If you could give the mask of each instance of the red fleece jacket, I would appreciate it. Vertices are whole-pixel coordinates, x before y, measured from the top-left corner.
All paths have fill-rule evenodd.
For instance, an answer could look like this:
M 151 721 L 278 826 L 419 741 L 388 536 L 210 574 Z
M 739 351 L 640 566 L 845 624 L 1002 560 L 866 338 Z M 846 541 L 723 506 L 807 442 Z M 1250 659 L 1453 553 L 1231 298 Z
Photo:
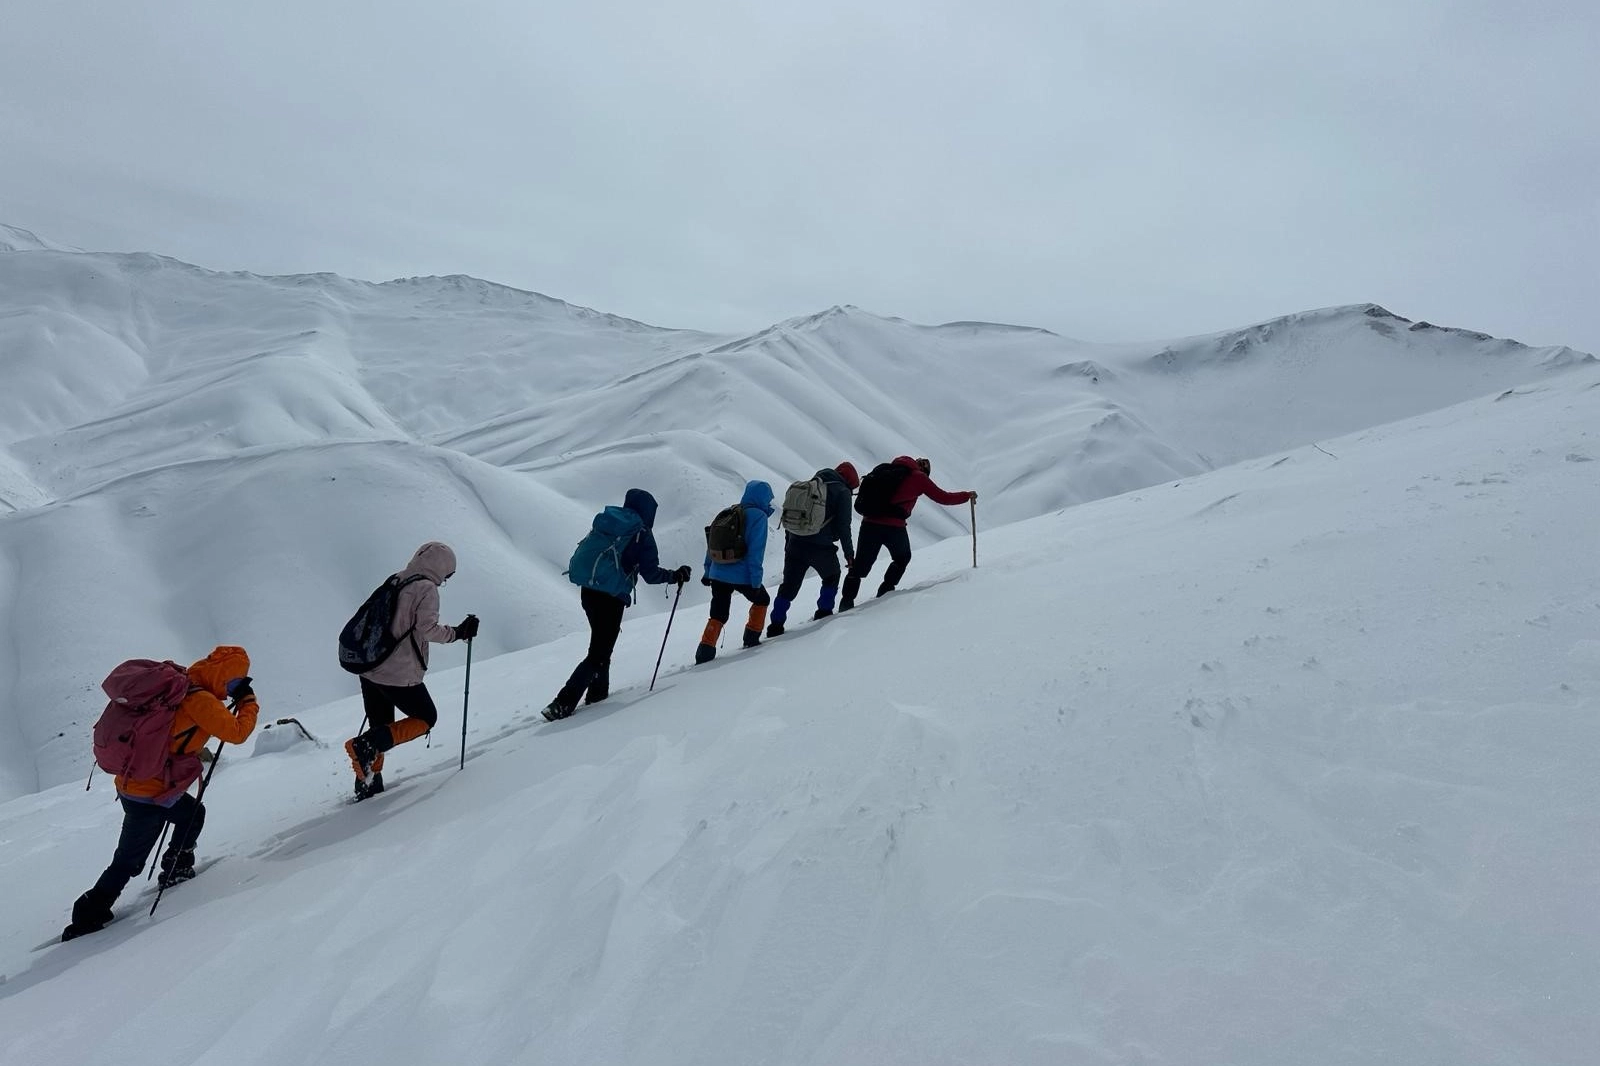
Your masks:
M 909 473 L 891 500 L 894 505 L 903 509 L 909 517 L 918 499 L 924 495 L 937 503 L 948 506 L 967 502 L 972 497 L 968 491 L 950 492 L 942 489 L 918 467 L 914 458 L 900 455 L 892 462 L 909 468 Z M 902 527 L 907 525 L 906 519 L 895 517 L 863 517 L 863 522 Z

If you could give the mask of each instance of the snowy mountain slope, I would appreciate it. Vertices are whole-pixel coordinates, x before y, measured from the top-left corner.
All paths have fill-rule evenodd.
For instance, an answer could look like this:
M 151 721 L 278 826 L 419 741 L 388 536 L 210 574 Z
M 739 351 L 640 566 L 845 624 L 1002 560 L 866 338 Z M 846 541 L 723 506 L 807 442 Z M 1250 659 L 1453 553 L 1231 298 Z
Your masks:
M 212 272 L 160 257 L 35 250 L 0 252 L 0 351 L 11 387 L 0 395 L 0 710 L 0 797 L 75 778 L 88 768 L 80 734 L 99 678 L 121 657 L 198 653 L 219 640 L 245 640 L 296 706 L 315 705 L 348 690 L 329 650 L 334 631 L 362 596 L 424 539 L 445 538 L 461 552 L 462 572 L 444 600 L 449 619 L 472 610 L 485 619 L 484 652 L 530 646 L 577 627 L 560 569 L 590 514 L 637 483 L 663 501 L 658 537 L 668 563 L 699 561 L 702 524 L 752 476 L 781 484 L 847 458 L 862 467 L 905 450 L 932 456 L 941 484 L 980 488 L 985 528 L 1533 381 L 1589 357 L 1409 325 L 1367 306 L 1306 313 L 1236 333 L 1150 346 L 1089 346 L 1037 330 L 981 323 L 922 326 L 839 307 L 740 337 L 661 329 L 466 277 L 428 278 L 373 284 L 323 274 L 276 278 Z M 911 528 L 918 545 L 966 532 L 965 510 L 923 506 Z M 634 613 L 665 608 L 655 592 Z M 259 611 L 268 600 L 295 620 Z
M 0 223 L 0 252 L 15 251 L 53 250 L 58 251 L 77 251 L 78 249 L 48 241 L 28 230 L 6 224 Z
M 704 667 L 668 672 L 661 691 L 631 705 L 635 690 L 554 726 L 534 716 L 550 682 L 582 653 L 578 635 L 474 664 L 467 770 L 455 774 L 460 649 L 443 649 L 432 683 L 444 713 L 433 750 L 412 744 L 390 757 L 392 794 L 358 808 L 338 805 L 348 774 L 336 749 L 225 753 L 202 851 L 228 856 L 146 919 L 142 909 L 96 936 L 32 954 L 108 856 L 118 816 L 106 789 L 66 785 L 0 806 L 0 878 L 13 915 L 0 940 L 0 1058 L 31 1063 L 589 1062 L 1340 1064 L 1584 1064 L 1599 1044 L 1600 932 L 1592 902 L 1600 877 L 1600 790 L 1583 754 L 1600 744 L 1600 584 L 1592 560 L 1600 371 L 1575 373 L 1349 436 L 986 532 L 975 572 L 960 541 L 919 550 L 909 578 L 919 587 Z M 617 661 L 617 685 L 643 685 L 661 636 L 659 617 L 629 618 Z M 314 732 L 336 741 L 360 718 L 352 699 L 303 713 Z M 679 612 L 668 661 L 684 662 L 702 613 Z M 149 959 L 182 956 L 189 967 L 151 983 Z

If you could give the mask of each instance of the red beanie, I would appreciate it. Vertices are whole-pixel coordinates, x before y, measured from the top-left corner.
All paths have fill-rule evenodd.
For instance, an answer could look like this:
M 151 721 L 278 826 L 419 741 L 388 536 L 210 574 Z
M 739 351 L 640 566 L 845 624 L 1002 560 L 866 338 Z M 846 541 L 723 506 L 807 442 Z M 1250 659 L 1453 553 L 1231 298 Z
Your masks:
M 839 464 L 834 470 L 839 473 L 850 490 L 854 491 L 859 487 L 860 479 L 856 469 L 851 462 L 846 461 Z

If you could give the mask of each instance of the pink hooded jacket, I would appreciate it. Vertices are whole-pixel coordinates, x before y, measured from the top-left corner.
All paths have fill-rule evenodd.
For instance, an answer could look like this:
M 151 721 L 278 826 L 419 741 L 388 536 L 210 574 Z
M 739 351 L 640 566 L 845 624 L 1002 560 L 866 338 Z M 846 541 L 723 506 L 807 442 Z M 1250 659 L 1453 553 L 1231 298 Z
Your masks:
M 428 664 L 428 643 L 451 643 L 457 639 L 454 627 L 439 624 L 439 587 L 455 572 L 456 561 L 453 549 L 441 542 L 427 542 L 417 550 L 408 566 L 398 574 L 403 579 L 418 575 L 424 579 L 405 585 L 398 595 L 391 631 L 402 639 L 386 660 L 360 676 L 376 684 L 399 687 L 411 686 L 422 683 Z

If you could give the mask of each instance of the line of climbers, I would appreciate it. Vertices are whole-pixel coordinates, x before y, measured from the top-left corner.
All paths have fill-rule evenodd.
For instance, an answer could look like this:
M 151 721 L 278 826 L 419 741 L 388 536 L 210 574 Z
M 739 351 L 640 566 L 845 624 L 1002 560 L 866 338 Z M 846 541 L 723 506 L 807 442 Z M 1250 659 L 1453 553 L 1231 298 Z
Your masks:
M 912 557 L 906 524 L 918 500 L 925 496 L 947 507 L 977 500 L 976 491 L 948 492 L 933 482 L 928 459 L 902 456 L 876 467 L 863 479 L 849 461 L 788 486 L 779 521 L 785 532 L 784 568 L 775 600 L 764 588 L 764 561 L 775 493 L 766 481 L 748 481 L 739 503 L 720 511 L 707 528 L 702 583 L 711 589 L 709 616 L 694 652 L 697 665 L 712 661 L 736 592 L 750 604 L 742 639 L 745 648 L 784 633 L 789 611 L 809 570 L 815 570 L 822 584 L 813 619 L 825 618 L 837 610 L 850 610 L 880 551 L 887 548 L 892 560 L 877 591 L 878 597 L 896 589 Z M 635 488 L 628 491 L 622 507 L 605 508 L 575 552 L 567 574 L 578 586 L 591 633 L 588 654 L 542 713 L 555 721 L 573 714 L 581 697 L 588 705 L 607 698 L 610 660 L 625 609 L 632 600 L 637 581 L 683 584 L 693 575 L 688 564 L 671 571 L 661 568 L 652 530 L 658 504 L 648 492 Z M 851 497 L 859 490 L 854 508 L 862 517 L 858 548 L 852 538 Z M 841 587 L 840 546 L 847 569 Z
M 164 831 L 174 830 L 160 861 L 162 889 L 196 876 L 194 848 L 206 820 L 202 796 L 187 793 L 201 775 L 200 752 L 211 738 L 238 745 L 253 735 L 259 712 L 245 649 L 224 644 L 186 669 L 171 661 L 131 660 L 118 666 L 102 685 L 111 701 L 94 728 L 95 764 L 113 774 L 124 817 L 113 859 L 94 885 L 75 901 L 63 941 L 101 929 L 113 919 L 112 904 L 146 863 Z M 736 592 L 751 603 L 742 638 L 746 648 L 781 634 L 808 571 L 815 570 L 822 584 L 813 619 L 851 609 L 882 548 L 892 559 L 876 595 L 895 590 L 912 557 L 906 521 L 923 495 L 947 507 L 977 499 L 976 491 L 947 492 L 932 481 L 929 460 L 901 455 L 860 478 L 849 461 L 789 486 L 779 520 L 785 532 L 784 566 L 775 600 L 764 589 L 764 560 L 774 495 L 766 481 L 748 481 L 739 503 L 720 512 L 708 527 L 702 583 L 711 588 L 709 618 L 694 651 L 697 665 L 712 660 Z M 364 729 L 345 743 L 358 801 L 383 792 L 384 753 L 430 732 L 439 714 L 425 684 L 429 644 L 473 640 L 480 622 L 471 613 L 455 627 L 439 623 L 439 589 L 456 573 L 456 555 L 447 544 L 431 540 L 369 596 L 339 634 L 341 666 L 358 676 L 365 717 Z M 581 697 L 589 705 L 608 698 L 610 659 L 638 581 L 682 587 L 692 578 L 692 567 L 662 568 L 653 531 L 658 505 L 651 493 L 634 487 L 619 506 L 605 507 L 576 549 L 567 570 L 590 626 L 589 650 L 542 713 L 552 721 L 572 715 Z M 859 537 L 852 541 L 851 497 L 859 490 L 853 509 L 863 517 Z

